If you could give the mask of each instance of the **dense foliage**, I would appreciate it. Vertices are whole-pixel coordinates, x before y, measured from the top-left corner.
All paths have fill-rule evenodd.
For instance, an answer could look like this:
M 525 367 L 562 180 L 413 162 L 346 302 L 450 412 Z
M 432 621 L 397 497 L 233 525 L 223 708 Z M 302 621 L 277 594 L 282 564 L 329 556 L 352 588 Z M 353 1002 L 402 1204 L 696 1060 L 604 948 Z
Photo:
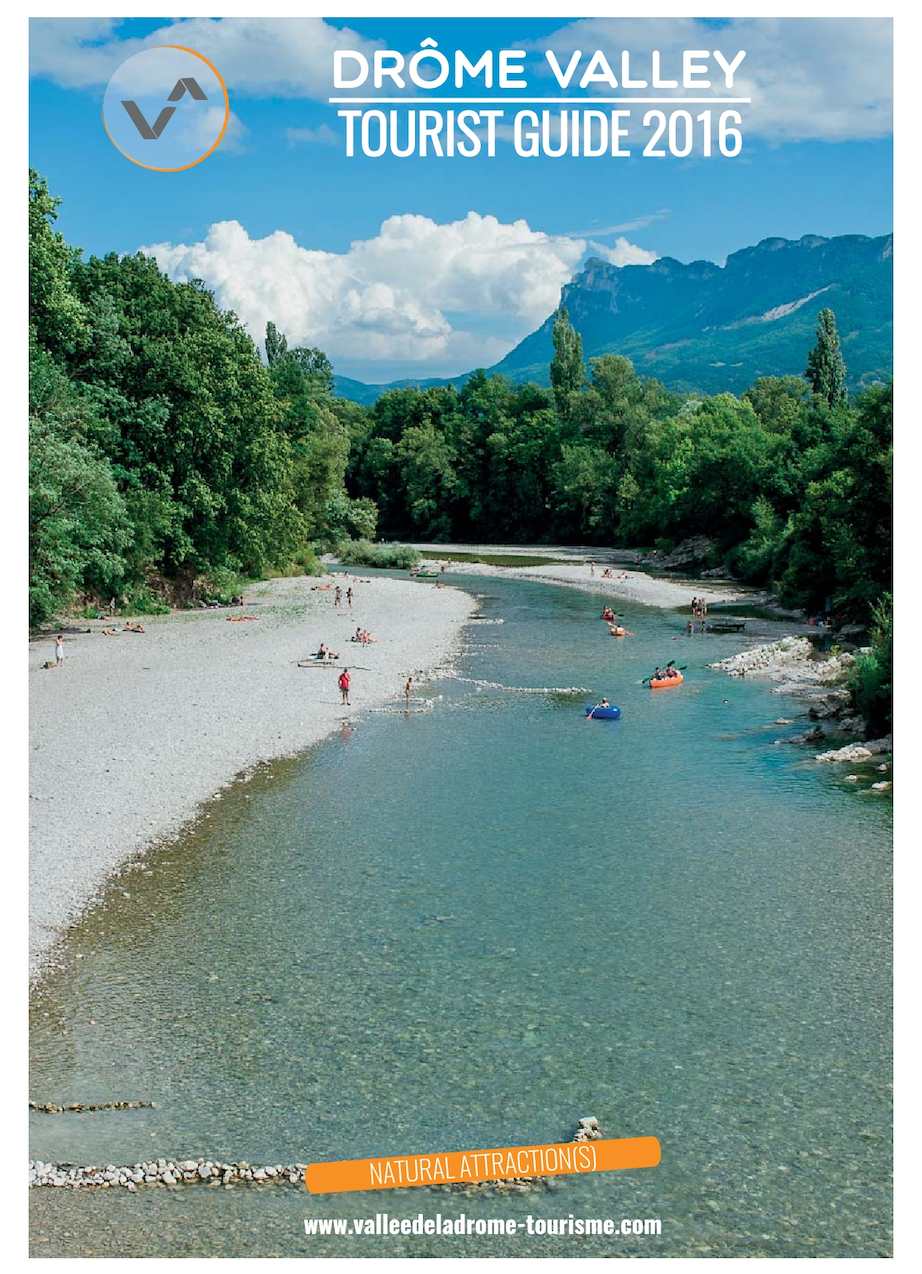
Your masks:
M 377 501 L 384 531 L 420 539 L 619 544 L 669 547 L 692 535 L 707 535 L 714 543 L 714 564 L 724 561 L 745 580 L 776 584 L 786 603 L 866 620 L 869 605 L 890 587 L 892 390 L 888 385 L 873 386 L 848 405 L 844 390 L 844 369 L 832 312 L 824 310 L 804 377 L 761 377 L 741 398 L 727 393 L 703 398 L 682 397 L 636 374 L 629 360 L 612 354 L 590 359 L 587 373 L 578 336 L 561 310 L 554 324 L 550 389 L 475 373 L 462 387 L 397 388 L 382 395 L 360 420 L 353 441 L 347 479 L 352 492 Z
M 31 618 L 39 623 L 82 599 L 116 597 L 139 607 L 154 594 L 183 601 L 208 582 L 226 592 L 237 572 L 252 575 L 314 565 L 313 552 L 356 541 L 349 560 L 371 562 L 375 534 L 425 540 L 548 542 L 671 546 L 693 535 L 711 539 L 714 559 L 747 580 L 777 585 L 784 602 L 863 621 L 890 587 L 892 387 L 876 384 L 849 402 L 834 314 L 822 311 L 814 351 L 804 351 L 804 377 L 762 377 L 742 395 L 683 396 L 636 374 L 630 360 L 610 353 L 584 361 L 581 341 L 563 309 L 554 318 L 550 388 L 475 372 L 464 385 L 393 388 L 368 407 L 334 396 L 331 364 L 319 349 L 292 348 L 273 323 L 266 328 L 266 362 L 232 313 L 222 313 L 200 283 L 171 283 L 148 256 L 83 258 L 53 229 L 57 206 L 40 176 L 30 175 L 31 468 Z
M 871 646 L 857 654 L 850 679 L 850 687 L 856 710 L 865 719 L 870 733 L 882 733 L 892 730 L 892 682 L 893 674 L 892 651 L 892 597 L 886 593 L 872 610 Z
M 361 539 L 345 542 L 338 547 L 338 558 L 344 565 L 406 570 L 416 565 L 422 559 L 419 551 L 408 545 L 389 543 L 377 543 Z
M 318 350 L 292 349 L 279 337 L 268 368 L 233 314 L 220 312 L 200 283 L 174 284 L 144 255 L 82 259 L 53 228 L 57 205 L 41 176 L 31 173 L 29 195 L 31 380 L 30 620 L 37 624 L 73 604 L 81 594 L 143 608 L 152 590 L 179 601 L 237 572 L 253 575 L 288 566 L 310 541 L 323 545 L 349 534 L 374 536 L 378 512 L 370 501 L 351 502 L 343 485 L 349 450 L 351 405 L 333 399 L 331 366 Z

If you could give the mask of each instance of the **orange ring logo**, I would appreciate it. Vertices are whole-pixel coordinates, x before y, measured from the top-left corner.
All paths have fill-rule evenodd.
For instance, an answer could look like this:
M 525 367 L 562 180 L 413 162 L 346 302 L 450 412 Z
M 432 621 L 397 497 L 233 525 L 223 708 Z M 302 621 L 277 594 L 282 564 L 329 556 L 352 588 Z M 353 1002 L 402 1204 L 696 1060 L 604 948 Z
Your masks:
M 158 45 L 142 50 L 122 62 L 110 79 L 105 92 L 102 110 L 103 125 L 110 141 L 123 156 L 136 165 L 157 172 L 181 172 L 193 167 L 209 157 L 221 143 L 230 119 L 229 97 L 223 77 L 211 61 L 200 52 L 182 45 Z

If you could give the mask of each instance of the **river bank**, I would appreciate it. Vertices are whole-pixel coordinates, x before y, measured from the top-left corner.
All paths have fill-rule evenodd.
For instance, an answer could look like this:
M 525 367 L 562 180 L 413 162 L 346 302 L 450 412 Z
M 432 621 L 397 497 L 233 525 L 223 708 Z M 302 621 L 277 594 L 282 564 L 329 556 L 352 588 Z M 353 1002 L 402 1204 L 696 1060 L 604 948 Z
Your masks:
M 547 565 L 492 565 L 488 562 L 445 560 L 447 573 L 533 580 L 600 594 L 616 599 L 664 609 L 687 606 L 695 595 L 710 604 L 760 600 L 763 595 L 746 586 L 734 583 L 653 575 L 629 568 L 640 555 L 619 550 L 489 545 L 413 544 L 414 548 L 436 557 L 440 551 L 448 555 L 460 552 L 483 556 L 522 556 L 545 555 L 559 560 Z
M 424 676 L 442 664 L 456 651 L 461 627 L 477 606 L 470 594 L 387 578 L 336 577 L 355 591 L 353 606 L 336 608 L 326 580 L 302 577 L 264 581 L 247 588 L 243 608 L 189 611 L 142 619 L 143 633 L 125 630 L 122 621 L 80 621 L 66 629 L 64 667 L 44 668 L 55 657 L 53 636 L 30 644 L 30 962 L 33 974 L 45 967 L 58 936 L 96 896 L 105 879 L 135 853 L 178 830 L 215 792 L 252 766 L 303 750 L 367 708 L 400 695 L 406 675 Z M 341 705 L 334 668 L 299 668 L 297 662 L 322 642 L 340 652 L 339 665 L 354 662 L 351 708 Z M 374 632 L 378 642 L 362 647 L 348 641 L 358 624 Z
M 801 636 L 787 636 L 775 642 L 753 646 L 709 666 L 736 678 L 753 677 L 774 681 L 773 693 L 801 700 L 807 705 L 807 716 L 812 724 L 807 731 L 787 738 L 786 742 L 825 748 L 813 758 L 822 763 L 872 765 L 874 771 L 848 775 L 846 781 L 857 783 L 868 778 L 872 792 L 891 791 L 893 781 L 876 777 L 891 772 L 893 742 L 891 734 L 873 739 L 866 723 L 855 711 L 848 685 L 849 674 L 855 657 L 849 650 L 820 655 L 811 641 Z

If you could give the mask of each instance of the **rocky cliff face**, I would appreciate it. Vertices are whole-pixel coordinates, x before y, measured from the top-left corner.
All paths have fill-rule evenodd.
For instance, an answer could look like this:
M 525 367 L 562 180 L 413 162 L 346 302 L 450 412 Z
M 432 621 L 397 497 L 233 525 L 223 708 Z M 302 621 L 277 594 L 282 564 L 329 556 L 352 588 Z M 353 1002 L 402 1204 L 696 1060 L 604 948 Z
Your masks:
M 852 390 L 892 375 L 892 235 L 873 238 L 853 234 L 829 239 L 808 234 L 796 241 L 773 237 L 732 254 L 723 267 L 707 261 L 680 262 L 667 256 L 650 265 L 618 267 L 593 257 L 562 291 L 561 300 L 581 335 L 586 357 L 616 352 L 632 359 L 639 374 L 657 377 L 676 390 L 740 393 L 761 375 L 801 375 L 814 340 L 817 314 L 827 306 L 835 311 Z M 514 380 L 547 383 L 552 350 L 552 315 L 489 371 L 502 373 Z M 358 401 L 371 402 L 387 387 L 340 381 L 337 391 Z M 401 381 L 394 384 L 464 384 L 466 375 L 447 380 Z
M 724 268 L 703 260 L 686 264 L 664 257 L 651 265 L 617 267 L 593 257 L 563 290 L 561 300 L 582 337 L 587 357 L 612 352 L 631 357 L 640 373 L 657 376 L 673 387 L 711 392 L 744 390 L 759 375 L 802 374 L 820 308 L 835 309 L 852 387 L 890 375 L 892 366 L 892 236 L 804 237 L 796 242 L 774 237 L 730 255 Z M 492 369 L 515 378 L 546 380 L 552 349 L 550 337 L 553 315 Z

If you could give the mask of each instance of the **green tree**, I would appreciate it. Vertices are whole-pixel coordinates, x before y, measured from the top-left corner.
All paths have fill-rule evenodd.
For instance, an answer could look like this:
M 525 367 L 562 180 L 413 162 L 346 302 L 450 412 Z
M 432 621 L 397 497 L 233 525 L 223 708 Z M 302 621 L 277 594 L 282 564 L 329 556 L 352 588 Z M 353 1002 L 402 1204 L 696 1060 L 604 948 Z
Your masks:
M 83 306 L 72 289 L 72 273 L 79 254 L 67 245 L 61 234 L 53 229 L 60 201 L 49 193 L 46 180 L 30 168 L 28 218 L 29 244 L 29 319 L 43 346 L 56 355 L 68 354 L 79 346 L 86 333 L 86 318 Z
M 550 380 L 558 413 L 563 421 L 569 419 L 574 397 L 583 386 L 585 378 L 582 343 L 581 338 L 570 322 L 567 310 L 562 306 L 557 312 L 552 329 L 554 354 L 550 367 Z
M 871 609 L 871 646 L 857 654 L 849 679 L 849 687 L 855 709 L 865 719 L 868 732 L 875 734 L 892 730 L 892 682 L 893 678 L 892 641 L 893 612 L 891 593 L 885 593 Z
M 266 324 L 265 343 L 266 363 L 270 367 L 287 352 L 288 347 L 287 338 L 279 331 L 274 322 L 270 321 Z
M 845 404 L 847 399 L 846 378 L 846 367 L 841 351 L 834 312 L 826 307 L 818 315 L 816 344 L 810 352 L 804 374 L 815 395 L 834 408 Z
M 40 625 L 72 605 L 80 592 L 87 589 L 107 594 L 120 589 L 123 579 L 123 552 L 132 536 L 127 511 L 108 462 L 71 437 L 51 420 L 36 416 L 30 421 L 29 444 L 30 509 L 29 514 L 29 625 Z

